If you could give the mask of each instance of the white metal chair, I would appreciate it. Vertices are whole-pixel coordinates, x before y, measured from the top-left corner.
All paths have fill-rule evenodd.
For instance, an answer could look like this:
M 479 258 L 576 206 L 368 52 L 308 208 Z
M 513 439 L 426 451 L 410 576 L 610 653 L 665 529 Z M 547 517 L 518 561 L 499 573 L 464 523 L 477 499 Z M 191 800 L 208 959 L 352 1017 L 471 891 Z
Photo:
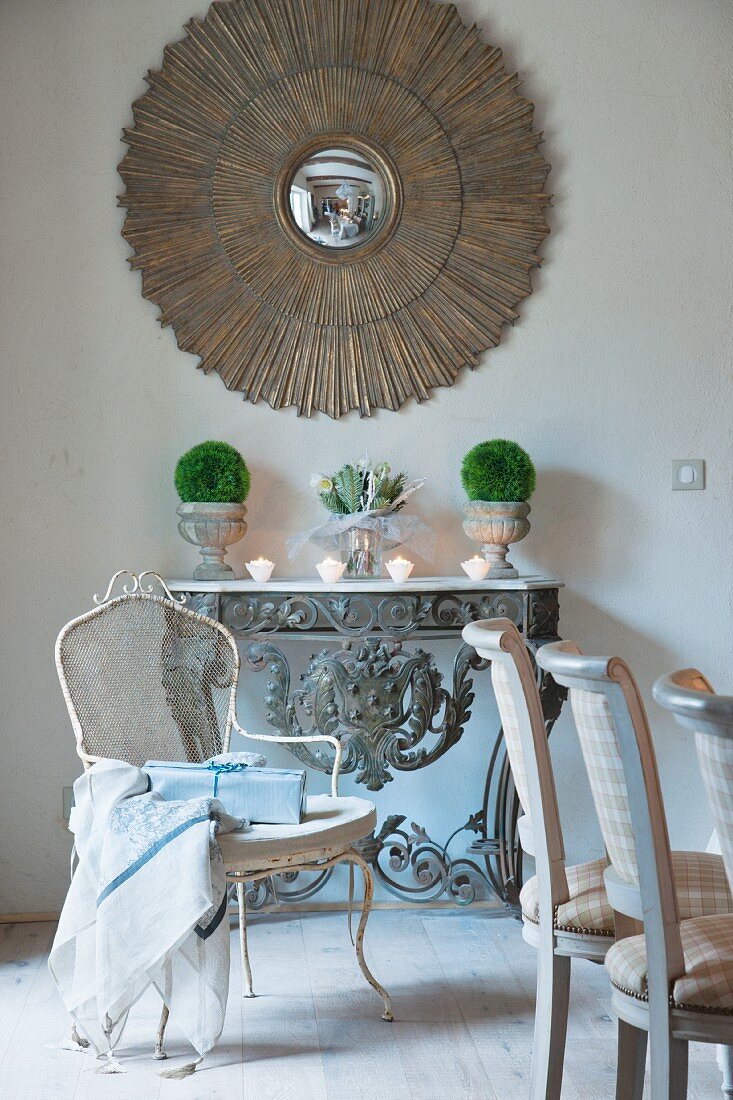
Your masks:
M 186 608 L 174 598 L 159 575 L 148 570 L 137 576 L 122 570 L 114 575 L 103 598 L 94 596 L 95 608 L 65 625 L 56 641 L 56 667 L 75 735 L 78 754 L 87 769 L 100 759 L 115 758 L 140 766 L 149 758 L 200 761 L 229 749 L 232 727 L 246 738 L 267 742 L 319 741 L 331 744 L 335 752 L 330 795 L 309 797 L 301 825 L 254 825 L 244 832 L 222 835 L 220 842 L 228 876 L 236 884 L 240 922 L 240 940 L 246 996 L 253 996 L 247 941 L 245 886 L 284 871 L 322 870 L 341 862 L 360 867 L 364 882 L 364 898 L 355 944 L 358 962 L 365 978 L 383 1000 L 385 1020 L 392 1020 L 390 996 L 370 972 L 364 957 L 363 938 L 373 896 L 373 872 L 353 844 L 373 832 L 376 822 L 375 805 L 361 798 L 337 796 L 341 746 L 336 738 L 322 734 L 302 737 L 250 734 L 236 721 L 236 696 L 240 663 L 235 637 L 218 622 Z M 155 1055 L 161 1058 L 168 1010 L 164 1004 Z M 115 584 L 122 575 L 131 577 L 120 596 L 112 597 Z M 146 577 L 158 582 L 166 596 L 153 595 L 153 583 L 142 584 Z
M 535 859 L 536 875 L 525 884 L 520 894 L 524 939 L 538 950 L 536 1016 L 529 1100 L 559 1100 L 561 1092 L 572 957 L 602 963 L 614 937 L 614 915 L 606 899 L 602 876 L 607 860 L 598 860 L 577 866 L 567 866 L 550 755 L 535 672 L 527 647 L 515 625 L 508 618 L 472 622 L 463 629 L 464 642 L 473 646 L 482 658 L 490 661 L 493 686 L 513 778 L 524 815 L 519 821 L 519 833 L 523 849 Z
M 692 1039 L 704 1042 L 730 1044 L 733 1037 L 733 1021 L 715 1000 L 714 985 L 706 971 L 705 944 L 728 942 L 733 979 L 733 903 L 721 857 L 710 853 L 670 851 L 667 826 L 652 740 L 641 696 L 628 666 L 618 658 L 583 656 L 571 641 L 545 645 L 536 657 L 540 666 L 567 687 L 599 821 L 611 863 L 604 876 L 609 900 L 617 914 L 617 937 L 604 962 L 612 984 L 612 1002 L 619 1019 L 616 1097 L 620 1100 L 640 1100 L 643 1092 L 647 1040 L 649 1036 L 652 1100 L 680 1100 L 687 1095 L 687 1042 Z M 619 924 L 619 915 L 643 923 L 644 934 L 631 934 Z

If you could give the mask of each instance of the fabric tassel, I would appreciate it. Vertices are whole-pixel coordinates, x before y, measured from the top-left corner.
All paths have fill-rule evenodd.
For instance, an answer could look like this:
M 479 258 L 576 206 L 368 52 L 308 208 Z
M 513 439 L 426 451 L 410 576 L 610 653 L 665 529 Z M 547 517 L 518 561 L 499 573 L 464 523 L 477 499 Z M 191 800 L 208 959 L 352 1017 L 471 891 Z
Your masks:
M 106 1053 L 106 1060 L 104 1064 L 96 1069 L 96 1072 L 100 1074 L 126 1074 L 127 1072 L 122 1066 L 111 1050 Z
M 194 1061 L 174 1069 L 163 1070 L 159 1073 L 159 1077 L 167 1079 L 178 1080 L 184 1079 L 192 1075 L 203 1060 L 204 1054 Z

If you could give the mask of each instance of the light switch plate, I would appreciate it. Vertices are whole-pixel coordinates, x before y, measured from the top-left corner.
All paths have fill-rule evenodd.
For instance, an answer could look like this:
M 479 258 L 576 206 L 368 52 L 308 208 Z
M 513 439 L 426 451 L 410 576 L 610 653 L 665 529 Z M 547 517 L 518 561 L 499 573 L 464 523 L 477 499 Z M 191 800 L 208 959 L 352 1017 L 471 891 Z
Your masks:
M 705 464 L 703 459 L 681 459 L 672 461 L 672 491 L 704 490 L 705 486 Z

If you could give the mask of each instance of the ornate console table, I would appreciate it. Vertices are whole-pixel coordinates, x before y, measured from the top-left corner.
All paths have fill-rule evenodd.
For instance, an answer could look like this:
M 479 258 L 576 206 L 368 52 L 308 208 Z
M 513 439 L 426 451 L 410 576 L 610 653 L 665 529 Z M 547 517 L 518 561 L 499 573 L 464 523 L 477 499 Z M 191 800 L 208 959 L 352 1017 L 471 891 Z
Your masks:
M 245 667 L 268 674 L 264 696 L 266 720 L 280 732 L 294 735 L 323 731 L 344 741 L 343 770 L 375 792 L 392 779 L 391 771 L 416 771 L 441 758 L 461 737 L 472 713 L 473 675 L 487 666 L 461 639 L 461 629 L 472 619 L 506 617 L 515 622 L 533 650 L 558 638 L 559 582 L 534 576 L 501 582 L 475 582 L 458 578 L 418 578 L 399 586 L 387 580 L 344 581 L 331 586 L 315 580 L 277 580 L 264 584 L 248 581 L 168 581 L 171 591 L 185 594 L 188 605 L 225 624 L 245 644 Z M 478 896 L 490 894 L 516 909 L 521 881 L 521 855 L 516 832 L 518 806 L 500 727 L 487 743 L 484 803 L 440 845 L 419 825 L 403 828 L 407 815 L 390 815 L 361 848 L 384 887 L 402 900 L 433 901 L 445 895 L 459 904 L 469 904 Z M 332 873 L 326 870 L 306 884 L 283 875 L 276 886 L 278 900 L 303 900 L 320 890 Z M 423 642 L 447 638 L 458 642 L 450 690 Z M 309 658 L 296 688 L 292 688 L 289 662 L 278 643 L 298 638 L 310 644 Z M 565 692 L 537 670 L 548 735 L 560 711 Z M 294 754 L 310 768 L 330 771 L 333 760 L 305 745 L 291 747 Z M 271 887 L 261 884 L 247 899 L 254 908 L 264 904 Z M 459 841 L 466 832 L 474 836 L 470 845 Z M 314 654 L 312 642 L 325 643 Z

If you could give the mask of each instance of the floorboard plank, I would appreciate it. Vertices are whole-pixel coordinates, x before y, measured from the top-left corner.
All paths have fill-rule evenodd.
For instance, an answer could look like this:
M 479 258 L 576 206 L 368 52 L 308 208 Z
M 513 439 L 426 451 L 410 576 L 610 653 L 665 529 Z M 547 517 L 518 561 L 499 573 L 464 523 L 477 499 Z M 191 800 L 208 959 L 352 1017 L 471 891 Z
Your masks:
M 0 1066 L 8 1050 L 14 1030 L 23 1011 L 39 969 L 44 964 L 57 927 L 50 923 L 24 923 L 20 924 L 8 924 L 0 926 Z
M 326 1095 L 331 1100 L 412 1100 L 413 1095 L 407 1081 L 392 1025 L 381 1020 L 382 1002 L 365 980 L 358 966 L 354 949 L 349 939 L 345 913 L 302 915 L 303 934 L 317 1018 L 326 1085 Z M 386 980 L 389 976 L 372 960 L 376 977 Z
M 283 914 L 270 917 L 252 917 L 250 924 L 249 939 L 255 998 L 242 1000 L 244 1048 L 244 1100 L 287 1100 L 296 1096 L 301 1100 L 326 1100 L 326 1084 L 309 973 L 300 919 Z
M 393 1028 L 408 1085 L 414 1095 L 422 1100 L 445 1100 L 446 1095 L 452 1098 L 483 1097 L 487 1100 L 498 1097 L 465 1023 L 451 987 L 421 922 L 410 919 L 408 927 L 402 912 L 381 912 L 370 916 L 366 939 L 367 956 L 375 974 L 381 976 L 392 998 L 395 1018 Z
M 447 914 L 443 921 L 434 921 L 431 914 L 421 914 L 421 921 L 455 996 L 468 1031 L 472 1038 L 498 1096 L 524 1100 L 528 1093 L 534 1020 L 534 996 L 518 985 L 503 953 L 496 945 L 503 936 L 513 942 L 519 930 L 515 921 L 462 913 Z
M 70 1022 L 61 1004 L 47 964 L 48 952 L 55 926 L 51 926 L 43 935 L 32 938 L 29 947 L 38 953 L 29 956 L 29 965 L 24 971 L 33 975 L 27 997 L 8 1032 L 6 1048 L 0 1069 L 0 1096 L 25 1100 L 38 1096 L 55 1100 L 72 1100 L 85 1058 L 77 1053 L 51 1049 L 53 1045 L 69 1036 Z M 19 934 L 18 941 L 28 945 L 26 938 Z M 0 998 L 5 1009 L 5 996 Z M 63 1062 L 63 1073 L 58 1072 Z

